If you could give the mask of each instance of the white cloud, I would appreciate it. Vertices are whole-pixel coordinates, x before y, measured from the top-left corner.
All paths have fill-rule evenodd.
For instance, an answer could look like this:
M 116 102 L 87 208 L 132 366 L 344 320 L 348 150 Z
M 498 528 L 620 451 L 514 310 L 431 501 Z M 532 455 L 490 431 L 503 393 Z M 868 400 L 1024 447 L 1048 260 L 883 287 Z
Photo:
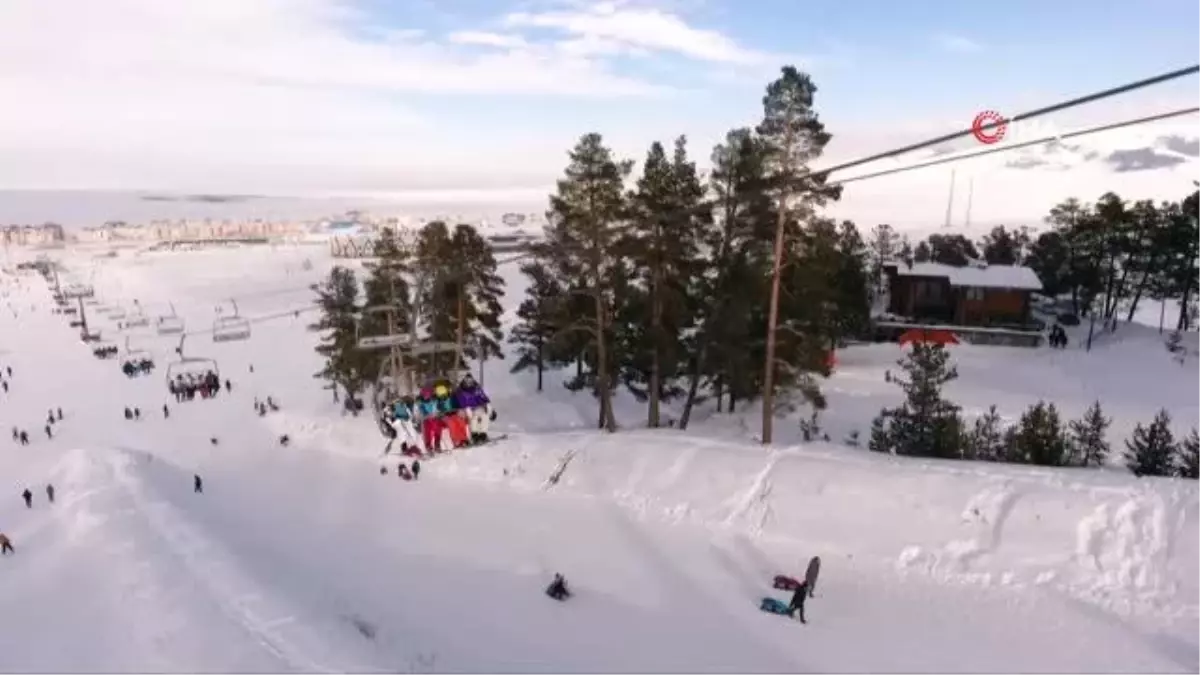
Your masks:
M 717 31 L 692 27 L 678 16 L 652 7 L 634 7 L 622 2 L 600 2 L 589 7 L 581 6 L 569 11 L 545 12 L 538 13 L 520 12 L 510 14 L 503 19 L 506 26 L 513 27 L 552 29 L 564 32 L 579 39 L 626 45 L 632 48 L 673 53 L 697 60 L 728 64 L 757 65 L 774 61 L 775 57 L 740 45 L 734 40 Z
M 942 49 L 950 52 L 959 53 L 973 53 L 981 51 L 984 47 L 979 43 L 964 36 L 945 33 L 937 35 L 934 39 L 936 44 Z
M 504 49 L 515 49 L 527 47 L 528 43 L 522 36 L 479 31 L 458 31 L 451 33 L 448 37 L 449 41 L 456 44 L 492 47 Z

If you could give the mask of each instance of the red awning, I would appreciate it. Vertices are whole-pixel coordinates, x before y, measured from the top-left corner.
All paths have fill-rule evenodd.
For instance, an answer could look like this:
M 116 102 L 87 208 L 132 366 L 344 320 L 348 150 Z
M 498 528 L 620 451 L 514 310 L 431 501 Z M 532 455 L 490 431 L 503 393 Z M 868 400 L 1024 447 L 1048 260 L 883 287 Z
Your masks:
M 953 332 L 943 329 L 935 329 L 913 328 L 906 331 L 898 337 L 898 341 L 900 345 L 904 345 L 912 343 L 940 344 L 944 345 L 959 344 L 960 342 Z

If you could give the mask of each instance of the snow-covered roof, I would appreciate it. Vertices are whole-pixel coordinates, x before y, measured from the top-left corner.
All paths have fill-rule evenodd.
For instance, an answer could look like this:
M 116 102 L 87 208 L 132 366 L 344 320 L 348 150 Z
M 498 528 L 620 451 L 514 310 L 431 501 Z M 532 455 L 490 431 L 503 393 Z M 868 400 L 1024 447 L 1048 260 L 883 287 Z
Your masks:
M 1042 285 L 1036 273 L 1029 267 L 1018 265 L 969 265 L 961 267 L 929 262 L 915 263 L 910 267 L 902 262 L 888 263 L 895 267 L 899 276 L 948 278 L 951 286 L 960 287 L 1002 288 L 1038 291 L 1042 290 Z

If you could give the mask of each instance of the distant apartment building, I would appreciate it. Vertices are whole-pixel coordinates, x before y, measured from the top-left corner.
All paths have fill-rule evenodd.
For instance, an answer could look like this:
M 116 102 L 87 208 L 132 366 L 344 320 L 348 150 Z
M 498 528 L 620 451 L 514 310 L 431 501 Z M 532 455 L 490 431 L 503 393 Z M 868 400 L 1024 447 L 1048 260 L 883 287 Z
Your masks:
M 59 245 L 65 241 L 65 234 L 62 226 L 54 223 L 47 223 L 40 225 L 18 225 L 0 226 L 0 243 L 6 246 L 27 246 L 34 247 Z
M 259 238 L 277 238 L 305 233 L 307 227 L 304 223 L 267 221 L 263 220 L 195 219 L 175 221 L 158 220 L 143 224 L 130 224 L 119 221 L 111 221 L 97 227 L 83 228 L 77 239 L 82 242 L 106 242 L 110 243 L 127 242 L 167 242 Z

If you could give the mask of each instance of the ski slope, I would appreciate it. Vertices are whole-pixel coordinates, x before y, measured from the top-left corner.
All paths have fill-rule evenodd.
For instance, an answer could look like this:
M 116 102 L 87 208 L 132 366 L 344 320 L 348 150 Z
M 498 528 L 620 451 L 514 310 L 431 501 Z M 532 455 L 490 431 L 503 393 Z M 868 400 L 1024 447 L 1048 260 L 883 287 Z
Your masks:
M 115 361 L 97 361 L 60 317 L 49 315 L 49 294 L 39 277 L 0 280 L 17 317 L 0 306 L 0 364 L 14 367 L 9 394 L 0 394 L 0 420 L 29 430 L 32 443 L 0 450 L 0 529 L 12 538 L 17 554 L 0 559 L 0 671 L 313 672 L 721 671 L 1194 672 L 1200 667 L 1199 498 L 1195 481 L 1135 480 L 1122 471 L 1075 471 L 884 458 L 836 443 L 895 397 L 881 377 L 899 355 L 890 344 L 841 351 L 825 425 L 834 442 L 784 445 L 770 452 L 752 444 L 753 408 L 729 416 L 705 410 L 691 432 L 639 430 L 641 407 L 621 397 L 617 413 L 628 429 L 612 436 L 594 432 L 594 402 L 562 391 L 552 376 L 544 393 L 533 393 L 533 375 L 509 375 L 504 363 L 487 363 L 484 382 L 499 410 L 503 442 L 430 460 L 416 484 L 378 474 L 382 441 L 369 419 L 344 417 L 317 379 L 308 314 L 288 315 L 311 301 L 307 287 L 333 265 L 321 248 L 283 247 L 63 260 L 109 301 L 138 299 L 150 315 L 173 303 L 192 331 L 211 326 L 214 305 L 234 295 L 241 315 L 282 315 L 255 325 L 247 342 L 215 344 L 204 334 L 186 339 L 185 354 L 215 358 L 233 393 L 179 404 L 165 394 L 164 371 L 178 341 L 143 332 L 130 345 L 155 352 L 159 368 L 150 377 L 128 380 Z M 1154 332 L 1130 327 L 1092 353 L 959 347 L 960 379 L 948 393 L 970 412 L 994 402 L 1009 416 L 1043 396 L 1073 415 L 1098 396 L 1114 419 L 1114 442 L 1163 405 L 1175 413 L 1179 433 L 1197 423 L 1196 366 L 1172 362 Z M 812 554 L 823 557 L 823 573 L 805 625 L 757 611 L 775 573 L 798 574 Z M 577 596 L 563 605 L 541 594 L 555 571 L 564 573 Z M 66 413 L 51 441 L 40 430 L 52 406 Z M 259 418 L 251 403 L 270 394 L 283 409 Z M 511 308 L 524 283 L 508 269 Z M 141 407 L 141 421 L 125 421 L 124 406 Z M 204 476 L 204 495 L 192 493 L 193 472 Z M 54 506 L 44 502 L 47 481 L 58 489 Z M 36 495 L 28 510 L 18 494 L 28 486 Z

